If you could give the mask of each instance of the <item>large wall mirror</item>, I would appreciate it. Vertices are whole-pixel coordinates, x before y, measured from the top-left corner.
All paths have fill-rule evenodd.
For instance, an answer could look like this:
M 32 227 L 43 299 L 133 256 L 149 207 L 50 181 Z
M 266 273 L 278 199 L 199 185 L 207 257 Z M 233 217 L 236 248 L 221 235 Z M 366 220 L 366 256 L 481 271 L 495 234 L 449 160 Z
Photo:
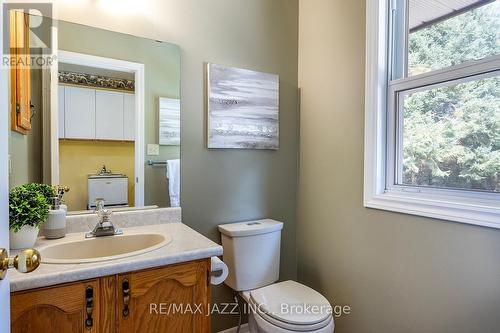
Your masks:
M 97 198 L 103 198 L 106 206 L 113 209 L 150 206 L 167 207 L 179 207 L 180 188 L 180 50 L 176 45 L 59 20 L 50 24 L 54 62 L 51 66 L 26 67 L 11 75 L 11 129 L 9 138 L 10 168 L 10 188 L 32 182 L 70 188 L 63 198 L 70 212 L 92 211 Z M 17 22 L 18 30 L 43 18 L 19 13 L 25 16 Z M 31 46 L 36 44 L 38 36 L 28 33 L 25 37 Z

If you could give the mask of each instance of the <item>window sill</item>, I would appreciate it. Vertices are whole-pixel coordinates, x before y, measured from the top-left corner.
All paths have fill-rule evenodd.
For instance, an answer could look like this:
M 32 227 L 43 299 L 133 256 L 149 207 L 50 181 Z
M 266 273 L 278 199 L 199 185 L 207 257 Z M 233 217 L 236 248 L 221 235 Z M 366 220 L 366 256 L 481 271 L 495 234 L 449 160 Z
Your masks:
M 402 213 L 419 216 L 464 223 L 500 229 L 500 207 L 492 205 L 474 204 L 466 204 L 457 202 L 453 202 L 444 197 L 438 198 L 418 198 L 411 194 L 384 192 L 386 193 L 377 194 L 369 196 L 365 196 L 364 205 L 365 207 Z

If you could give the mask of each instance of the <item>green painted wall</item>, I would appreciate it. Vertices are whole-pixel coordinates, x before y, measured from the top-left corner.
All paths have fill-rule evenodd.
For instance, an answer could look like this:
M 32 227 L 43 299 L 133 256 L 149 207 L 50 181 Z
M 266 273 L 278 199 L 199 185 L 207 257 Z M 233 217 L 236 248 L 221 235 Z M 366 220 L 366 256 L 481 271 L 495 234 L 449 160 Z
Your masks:
M 158 101 L 158 97 L 180 98 L 180 51 L 177 45 L 169 43 L 162 43 L 157 41 L 72 23 L 58 21 L 58 41 L 59 49 L 105 57 L 142 63 L 145 65 L 145 148 L 148 143 L 158 143 Z M 169 205 L 165 167 L 152 167 L 145 165 L 145 205 L 155 204 L 164 207 Z M 144 160 L 149 159 L 164 161 L 168 159 L 177 159 L 180 155 L 180 146 L 160 146 L 160 156 L 146 156 Z
M 36 113 L 32 120 L 32 129 L 25 135 L 19 133 L 11 130 L 9 124 L 9 147 L 10 162 L 9 185 L 10 188 L 31 182 L 42 182 L 42 155 L 43 151 L 42 144 L 42 87 L 42 71 L 39 69 L 32 69 L 30 75 L 30 91 L 31 95 L 30 100 L 35 107 Z M 11 122 L 9 109 L 9 123 Z
M 498 332 L 500 325 L 500 230 L 363 208 L 363 170 L 365 51 L 365 0 L 300 0 L 299 66 L 299 83 L 302 93 L 301 98 L 300 181 L 299 220 L 297 234 L 299 280 L 323 292 L 332 303 L 351 305 L 352 314 L 337 318 L 335 331 L 345 333 L 383 332 L 392 333 L 419 333 L 423 332 L 464 333 Z

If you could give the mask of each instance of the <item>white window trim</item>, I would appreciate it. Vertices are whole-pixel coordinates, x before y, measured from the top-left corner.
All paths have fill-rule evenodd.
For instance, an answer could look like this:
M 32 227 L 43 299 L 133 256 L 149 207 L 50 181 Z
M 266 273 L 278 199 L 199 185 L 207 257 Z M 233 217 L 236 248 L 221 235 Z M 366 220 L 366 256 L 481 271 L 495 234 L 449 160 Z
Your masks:
M 389 65 L 387 61 L 389 54 L 388 36 L 389 32 L 388 0 L 368 0 L 366 12 L 366 67 L 365 90 L 365 125 L 364 206 L 366 207 L 446 220 L 496 228 L 500 228 L 500 202 L 490 199 L 486 196 L 478 195 L 473 199 L 463 195 L 464 191 L 448 190 L 420 189 L 416 191 L 393 188 L 386 190 L 386 143 L 387 131 L 386 127 L 387 105 L 387 97 Z M 432 82 L 433 73 L 420 75 L 414 80 L 422 80 L 426 85 Z M 472 64 L 480 71 L 485 61 L 477 61 Z M 461 70 L 458 66 L 458 70 L 450 71 L 450 80 Z M 488 61 L 500 61 L 496 58 Z M 462 66 L 471 66 L 471 62 Z M 392 81 L 391 86 L 396 84 Z

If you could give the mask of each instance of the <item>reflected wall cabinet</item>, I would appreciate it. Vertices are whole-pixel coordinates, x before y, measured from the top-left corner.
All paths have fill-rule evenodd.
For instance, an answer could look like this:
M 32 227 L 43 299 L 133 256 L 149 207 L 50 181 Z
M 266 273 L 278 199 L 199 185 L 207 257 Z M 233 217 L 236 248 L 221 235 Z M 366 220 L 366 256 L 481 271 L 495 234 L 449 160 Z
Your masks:
M 99 140 L 126 141 L 135 141 L 135 94 L 117 91 L 97 89 L 93 89 L 71 86 L 59 85 L 58 93 L 59 95 L 59 139 Z

